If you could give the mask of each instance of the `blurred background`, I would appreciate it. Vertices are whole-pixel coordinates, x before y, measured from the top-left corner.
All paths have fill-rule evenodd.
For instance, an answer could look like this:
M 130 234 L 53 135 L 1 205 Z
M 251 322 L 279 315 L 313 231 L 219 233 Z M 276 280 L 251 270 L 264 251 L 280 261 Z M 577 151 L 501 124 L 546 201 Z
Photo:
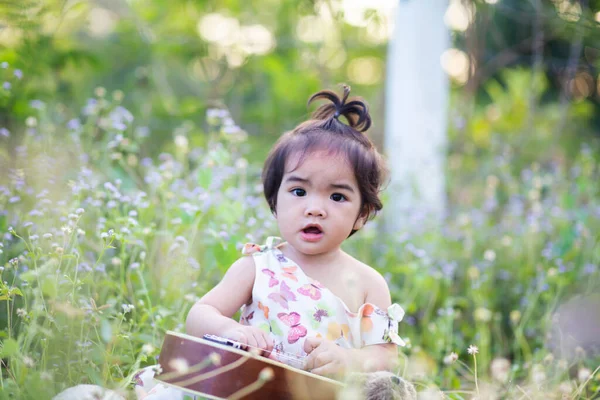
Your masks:
M 66 0 L 8 0 L 0 2 L 0 227 L 4 233 L 0 255 L 3 271 L 2 305 L 4 390 L 34 398 L 48 388 L 23 387 L 23 382 L 54 382 L 53 393 L 71 384 L 87 381 L 125 389 L 137 367 L 153 364 L 166 329 L 180 329 L 188 308 L 219 279 L 245 241 L 262 240 L 276 229 L 262 201 L 258 176 L 266 153 L 278 137 L 311 115 L 305 101 L 316 91 L 346 83 L 369 103 L 374 124 L 368 134 L 390 161 L 391 177 L 384 216 L 347 243 L 353 253 L 385 274 L 395 300 L 408 311 L 401 334 L 412 342 L 403 355 L 405 376 L 422 383 L 417 389 L 462 398 L 452 390 L 480 395 L 472 376 L 486 377 L 489 396 L 510 396 L 520 392 L 591 399 L 598 394 L 597 361 L 600 331 L 598 298 L 600 206 L 598 157 L 600 126 L 600 0 L 316 0 L 312 1 Z M 466 349 L 472 344 L 479 346 L 479 373 Z M 35 273 L 41 266 L 52 271 L 47 282 Z

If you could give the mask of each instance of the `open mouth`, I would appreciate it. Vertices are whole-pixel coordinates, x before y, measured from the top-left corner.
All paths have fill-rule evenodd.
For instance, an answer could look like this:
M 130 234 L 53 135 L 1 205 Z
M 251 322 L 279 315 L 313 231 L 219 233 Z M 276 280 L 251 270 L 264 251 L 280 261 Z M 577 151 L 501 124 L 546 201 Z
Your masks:
M 316 226 L 310 226 L 308 227 L 303 229 L 303 232 L 309 234 L 321 234 L 322 232 L 320 228 Z
M 314 225 L 307 225 L 301 232 L 302 239 L 308 242 L 316 242 L 320 240 L 323 236 L 323 232 L 320 226 Z

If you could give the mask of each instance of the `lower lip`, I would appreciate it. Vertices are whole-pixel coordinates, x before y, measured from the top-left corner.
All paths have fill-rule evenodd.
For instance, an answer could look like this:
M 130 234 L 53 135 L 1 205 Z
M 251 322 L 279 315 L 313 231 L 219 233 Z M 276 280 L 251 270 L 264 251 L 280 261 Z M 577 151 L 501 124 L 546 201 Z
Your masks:
M 302 239 L 308 242 L 316 242 L 320 240 L 323 236 L 323 233 L 309 233 L 302 231 L 301 230 L 301 235 Z

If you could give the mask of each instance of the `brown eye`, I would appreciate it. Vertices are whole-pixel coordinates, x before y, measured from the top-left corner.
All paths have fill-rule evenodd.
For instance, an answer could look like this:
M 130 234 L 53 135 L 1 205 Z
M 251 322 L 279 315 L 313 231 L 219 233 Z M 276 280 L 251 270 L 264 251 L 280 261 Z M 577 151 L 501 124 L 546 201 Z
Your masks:
M 341 202 L 347 200 L 345 196 L 343 194 L 337 193 L 335 193 L 331 195 L 331 199 L 336 202 Z
M 292 194 L 298 197 L 302 197 L 306 195 L 306 191 L 304 189 L 296 188 L 294 189 L 292 189 L 291 192 Z

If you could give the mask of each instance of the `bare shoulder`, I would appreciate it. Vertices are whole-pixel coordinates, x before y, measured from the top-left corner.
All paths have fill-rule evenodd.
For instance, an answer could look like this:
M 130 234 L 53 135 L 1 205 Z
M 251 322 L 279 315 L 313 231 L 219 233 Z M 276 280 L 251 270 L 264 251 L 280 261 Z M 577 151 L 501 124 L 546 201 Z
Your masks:
M 364 303 L 369 302 L 374 304 L 381 308 L 387 308 L 391 303 L 391 298 L 389 288 L 387 282 L 380 272 L 368 265 L 358 260 L 353 257 L 349 256 L 351 259 L 351 268 L 358 277 L 363 287 L 364 295 Z
M 229 268 L 222 280 L 226 280 L 244 281 L 253 283 L 255 276 L 255 264 L 254 257 L 250 255 L 246 255 L 241 257 L 234 262 Z
M 255 278 L 255 263 L 252 256 L 243 256 L 234 262 L 229 268 L 219 283 L 201 298 L 197 303 L 210 305 L 216 308 L 224 315 L 230 317 L 244 304 L 248 304 L 252 298 L 252 290 Z

